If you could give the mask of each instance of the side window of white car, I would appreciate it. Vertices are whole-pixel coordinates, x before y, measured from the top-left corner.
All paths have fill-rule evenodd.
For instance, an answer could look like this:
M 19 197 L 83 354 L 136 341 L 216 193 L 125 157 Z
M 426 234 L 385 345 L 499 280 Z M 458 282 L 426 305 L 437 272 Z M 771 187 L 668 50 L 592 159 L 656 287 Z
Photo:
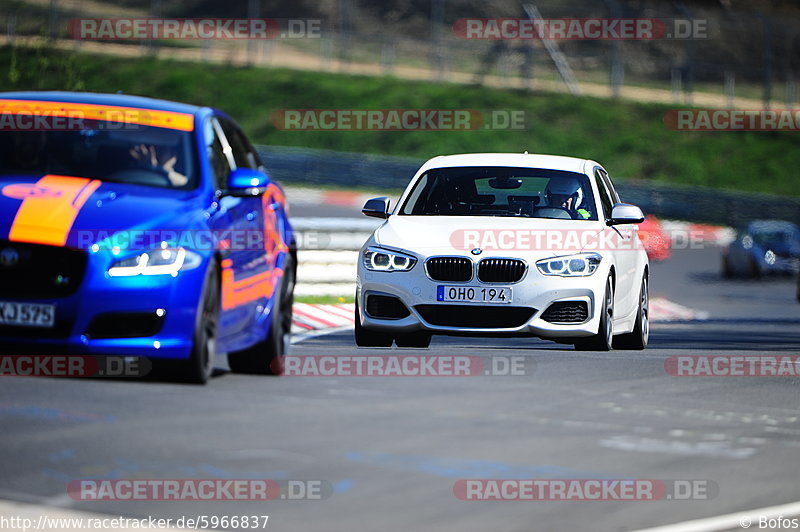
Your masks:
M 606 171 L 600 169 L 599 171 L 608 190 L 610 194 L 613 204 L 622 202 L 619 196 L 614 187 L 610 177 Z
M 428 182 L 428 175 L 426 172 L 419 180 L 416 184 L 411 194 L 404 204 L 402 214 L 413 214 L 413 206 L 417 205 L 419 198 L 426 189 Z
M 595 180 L 600 196 L 604 213 L 604 218 L 607 219 L 611 217 L 611 212 L 613 208 L 614 201 L 611 196 L 602 177 L 600 170 L 595 170 Z

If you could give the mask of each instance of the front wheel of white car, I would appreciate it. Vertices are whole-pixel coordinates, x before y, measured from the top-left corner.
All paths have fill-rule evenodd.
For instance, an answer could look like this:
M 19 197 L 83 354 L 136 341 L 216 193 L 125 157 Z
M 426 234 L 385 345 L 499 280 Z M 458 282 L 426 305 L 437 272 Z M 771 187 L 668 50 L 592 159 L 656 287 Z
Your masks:
M 407 333 L 396 336 L 395 341 L 398 348 L 428 348 L 430 344 L 432 336 L 431 334 L 423 331 L 417 331 L 419 332 Z
M 613 325 L 614 303 L 614 288 L 611 276 L 609 276 L 606 283 L 605 294 L 602 306 L 600 310 L 600 321 L 598 329 L 598 333 L 591 337 L 578 339 L 574 342 L 576 350 L 587 351 L 607 351 L 611 350 L 613 343 Z
M 355 342 L 358 347 L 391 347 L 393 340 L 393 336 L 378 331 L 374 331 L 363 328 L 360 322 L 360 316 L 358 302 L 356 302 L 355 310 L 354 331 Z
M 642 281 L 640 292 L 639 305 L 636 321 L 633 331 L 631 333 L 620 335 L 614 339 L 614 349 L 644 350 L 647 347 L 649 339 L 649 285 L 647 276 L 645 276 Z

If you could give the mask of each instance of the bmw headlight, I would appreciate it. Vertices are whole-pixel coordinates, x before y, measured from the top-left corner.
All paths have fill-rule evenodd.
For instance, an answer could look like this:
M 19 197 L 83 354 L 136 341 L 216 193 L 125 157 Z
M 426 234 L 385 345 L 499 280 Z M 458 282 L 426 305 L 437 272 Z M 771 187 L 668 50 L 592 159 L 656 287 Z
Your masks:
M 200 256 L 181 247 L 176 248 L 162 247 L 158 249 L 138 254 L 138 255 L 114 262 L 108 271 L 108 275 L 114 277 L 123 277 L 141 275 L 149 276 L 158 275 L 169 275 L 176 276 L 179 271 L 196 268 L 201 262 Z
M 418 259 L 409 255 L 394 251 L 385 250 L 380 248 L 370 247 L 365 250 L 363 254 L 363 263 L 366 268 L 371 271 L 393 272 L 396 271 L 408 271 L 412 269 L 416 263 Z
M 541 273 L 545 275 L 560 276 L 566 277 L 571 276 L 588 276 L 593 274 L 597 269 L 602 259 L 601 255 L 597 253 L 586 253 L 574 255 L 543 259 L 536 262 L 536 266 Z

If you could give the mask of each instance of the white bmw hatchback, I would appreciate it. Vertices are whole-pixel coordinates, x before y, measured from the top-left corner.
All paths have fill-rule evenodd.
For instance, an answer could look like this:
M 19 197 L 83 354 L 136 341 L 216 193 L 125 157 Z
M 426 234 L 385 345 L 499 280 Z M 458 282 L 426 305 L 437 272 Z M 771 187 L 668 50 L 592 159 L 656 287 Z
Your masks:
M 391 212 L 388 198 L 369 199 L 362 213 L 386 220 L 363 245 L 358 266 L 355 326 L 356 344 L 365 347 L 428 347 L 432 335 L 501 336 L 534 336 L 591 350 L 645 349 L 649 338 L 648 260 L 639 240 L 636 225 L 645 219 L 639 207 L 622 203 L 606 171 L 595 161 L 548 155 L 487 153 L 443 156 L 430 159 L 418 171 Z

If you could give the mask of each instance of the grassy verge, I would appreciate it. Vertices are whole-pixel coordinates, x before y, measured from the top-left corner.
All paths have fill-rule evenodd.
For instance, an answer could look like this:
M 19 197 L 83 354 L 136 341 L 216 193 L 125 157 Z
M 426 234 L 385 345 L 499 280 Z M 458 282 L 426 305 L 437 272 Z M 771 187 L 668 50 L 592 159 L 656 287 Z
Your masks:
M 616 176 L 800 196 L 799 180 L 790 172 L 800 165 L 800 135 L 796 132 L 749 133 L 745 132 L 675 132 L 663 125 L 663 114 L 673 106 L 635 103 L 556 94 L 356 76 L 277 69 L 245 68 L 158 60 L 151 58 L 125 58 L 97 56 L 40 49 L 0 47 L 0 90 L 27 89 L 72 89 L 145 95 L 219 107 L 234 116 L 257 143 L 412 156 L 424 158 L 439 154 L 482 151 L 536 152 L 579 156 L 599 160 Z M 329 109 L 459 109 L 524 111 L 526 119 L 525 130 L 331 132 L 327 131 L 283 131 L 272 124 L 272 112 L 283 109 Z
M 295 302 L 314 304 L 335 304 L 354 303 L 355 300 L 354 296 L 295 296 Z

